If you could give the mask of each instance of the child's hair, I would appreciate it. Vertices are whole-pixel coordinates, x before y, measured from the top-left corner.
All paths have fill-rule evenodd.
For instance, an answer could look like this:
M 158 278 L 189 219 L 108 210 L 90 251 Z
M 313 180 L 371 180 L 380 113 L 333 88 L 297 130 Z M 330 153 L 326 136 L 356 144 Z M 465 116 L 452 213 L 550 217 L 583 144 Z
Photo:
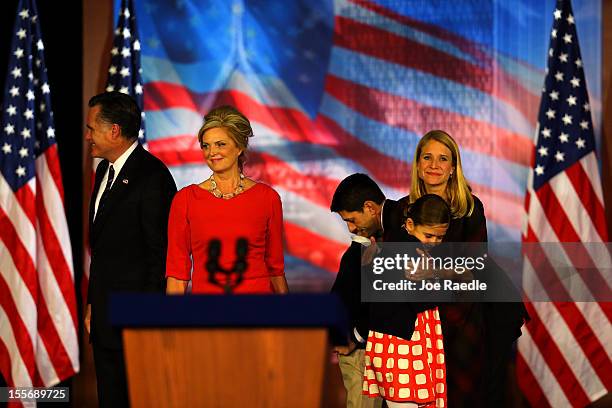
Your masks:
M 451 219 L 451 211 L 449 206 L 444 199 L 435 194 L 427 194 L 420 197 L 411 204 L 406 200 L 402 200 L 401 202 L 403 213 L 403 221 L 405 222 L 407 218 L 411 218 L 415 225 L 431 225 L 448 224 Z

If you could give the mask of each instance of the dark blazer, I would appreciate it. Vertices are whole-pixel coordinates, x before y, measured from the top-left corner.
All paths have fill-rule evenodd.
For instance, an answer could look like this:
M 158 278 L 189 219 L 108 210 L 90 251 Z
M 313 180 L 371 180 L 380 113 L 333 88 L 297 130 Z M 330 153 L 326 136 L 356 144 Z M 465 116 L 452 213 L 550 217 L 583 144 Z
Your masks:
M 146 291 L 163 292 L 165 288 L 165 269 L 167 245 L 167 225 L 169 211 L 172 199 L 177 190 L 175 183 L 169 171 L 161 161 L 138 145 L 130 155 L 119 173 L 115 175 L 115 180 L 104 205 L 100 208 L 94 222 L 94 205 L 101 183 L 109 164 L 105 159 L 97 166 L 95 183 L 90 203 L 89 220 L 89 239 L 91 251 L 91 262 L 87 304 L 91 304 L 91 342 L 104 348 L 121 349 L 121 339 L 119 331 L 110 326 L 107 309 L 109 293 L 122 291 L 139 292 Z
M 361 301 L 361 276 L 362 272 L 361 259 L 361 245 L 356 242 L 352 242 L 343 255 L 340 263 L 339 270 L 334 283 L 332 287 L 331 292 L 338 295 L 347 309 L 349 320 L 351 326 L 349 335 L 352 340 L 357 343 L 353 331 L 354 327 L 363 339 L 367 339 L 369 327 L 370 313 L 370 304 Z M 399 233 L 398 227 L 401 227 L 401 213 L 399 203 L 393 200 L 387 199 L 384 203 L 382 215 L 383 231 L 383 242 L 388 238 L 395 238 Z
M 356 328 L 359 334 L 363 339 L 367 339 L 369 326 L 368 325 L 368 304 L 361 301 L 361 244 L 356 242 L 352 242 L 350 247 L 346 250 L 341 259 L 339 270 L 334 283 L 330 291 L 339 296 L 347 311 L 350 324 L 350 331 L 349 335 L 353 342 L 358 343 L 352 330 Z
M 443 241 L 446 242 L 487 242 L 488 238 L 487 233 L 486 220 L 483 203 L 477 197 L 473 195 L 474 203 L 474 208 L 471 215 L 469 217 L 455 218 L 451 220 L 449 227 Z
M 493 259 L 489 258 L 486 263 L 486 267 L 480 274 L 474 273 L 475 277 L 487 282 L 491 293 L 497 292 L 504 293 L 506 298 L 514 297 L 515 302 L 498 302 L 482 303 L 485 328 L 487 332 L 487 340 L 496 345 L 507 345 L 515 341 L 521 334 L 520 329 L 524 321 L 529 321 L 529 316 L 517 290 L 508 278 L 506 273 L 495 263 Z M 488 238 L 487 234 L 486 219 L 482 202 L 474 195 L 474 208 L 470 216 L 452 220 L 444 239 L 445 242 L 468 243 L 487 242 Z M 465 249 L 466 252 L 479 246 L 473 246 Z
M 401 237 L 404 230 L 402 225 L 403 217 L 401 206 L 402 201 L 409 197 L 404 197 L 398 201 L 387 199 L 385 200 L 382 211 L 383 237 L 383 242 L 399 242 L 399 238 Z

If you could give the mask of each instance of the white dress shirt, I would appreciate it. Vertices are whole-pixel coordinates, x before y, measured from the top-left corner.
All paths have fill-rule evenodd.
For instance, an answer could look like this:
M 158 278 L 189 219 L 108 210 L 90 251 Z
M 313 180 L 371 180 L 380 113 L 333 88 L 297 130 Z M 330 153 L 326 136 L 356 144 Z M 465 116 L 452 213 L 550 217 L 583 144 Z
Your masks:
M 108 179 L 109 169 L 112 164 L 114 170 L 115 176 L 113 181 L 111 184 L 111 188 L 115 183 L 120 172 L 123 166 L 131 154 L 136 148 L 138 144 L 138 139 L 113 163 L 109 163 L 109 167 L 107 167 L 105 174 L 101 182 L 96 198 L 95 202 L 94 215 L 94 221 L 97 214 L 98 209 L 100 200 L 105 189 Z

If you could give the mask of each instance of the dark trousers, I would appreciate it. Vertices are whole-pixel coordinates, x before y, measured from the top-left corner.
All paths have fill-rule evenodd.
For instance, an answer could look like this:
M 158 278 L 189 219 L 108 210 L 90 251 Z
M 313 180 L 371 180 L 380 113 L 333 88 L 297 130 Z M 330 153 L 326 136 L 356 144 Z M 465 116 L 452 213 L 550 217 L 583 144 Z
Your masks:
M 123 355 L 123 350 L 114 350 L 96 346 L 92 343 L 97 383 L 97 389 L 99 405 L 100 408 L 110 407 L 114 408 L 129 407 L 129 402 L 124 358 Z

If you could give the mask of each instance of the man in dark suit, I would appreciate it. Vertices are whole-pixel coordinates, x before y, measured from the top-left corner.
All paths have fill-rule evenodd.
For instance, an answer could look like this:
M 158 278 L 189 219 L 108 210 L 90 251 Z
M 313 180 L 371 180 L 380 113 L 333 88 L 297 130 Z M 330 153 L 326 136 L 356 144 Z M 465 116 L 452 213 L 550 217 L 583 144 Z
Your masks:
M 89 236 L 91 252 L 90 276 L 85 326 L 90 335 L 93 350 L 97 381 L 98 398 L 100 407 L 121 407 L 129 405 L 121 336 L 119 331 L 110 325 L 108 313 L 108 297 L 111 292 L 165 292 L 165 265 L 167 245 L 167 220 L 172 199 L 176 191 L 176 185 L 169 171 L 163 163 L 145 150 L 137 141 L 141 122 L 141 113 L 135 101 L 127 95 L 117 92 L 107 92 L 90 98 L 85 140 L 90 144 L 92 157 L 103 158 L 96 170 L 95 183 L 90 203 L 89 220 Z
M 382 406 L 382 398 L 369 398 L 361 394 L 364 368 L 365 346 L 368 335 L 370 315 L 369 306 L 361 301 L 361 244 L 374 248 L 376 241 L 386 240 L 397 234 L 397 230 L 401 228 L 401 209 L 397 201 L 387 199 L 377 184 L 368 175 L 356 173 L 342 180 L 335 191 L 330 208 L 332 212 L 338 213 L 346 223 L 349 231 L 357 236 L 342 257 L 338 273 L 332 289 L 342 300 L 348 312 L 351 326 L 349 347 L 337 347 L 339 364 L 347 394 L 347 408 L 376 408 Z

